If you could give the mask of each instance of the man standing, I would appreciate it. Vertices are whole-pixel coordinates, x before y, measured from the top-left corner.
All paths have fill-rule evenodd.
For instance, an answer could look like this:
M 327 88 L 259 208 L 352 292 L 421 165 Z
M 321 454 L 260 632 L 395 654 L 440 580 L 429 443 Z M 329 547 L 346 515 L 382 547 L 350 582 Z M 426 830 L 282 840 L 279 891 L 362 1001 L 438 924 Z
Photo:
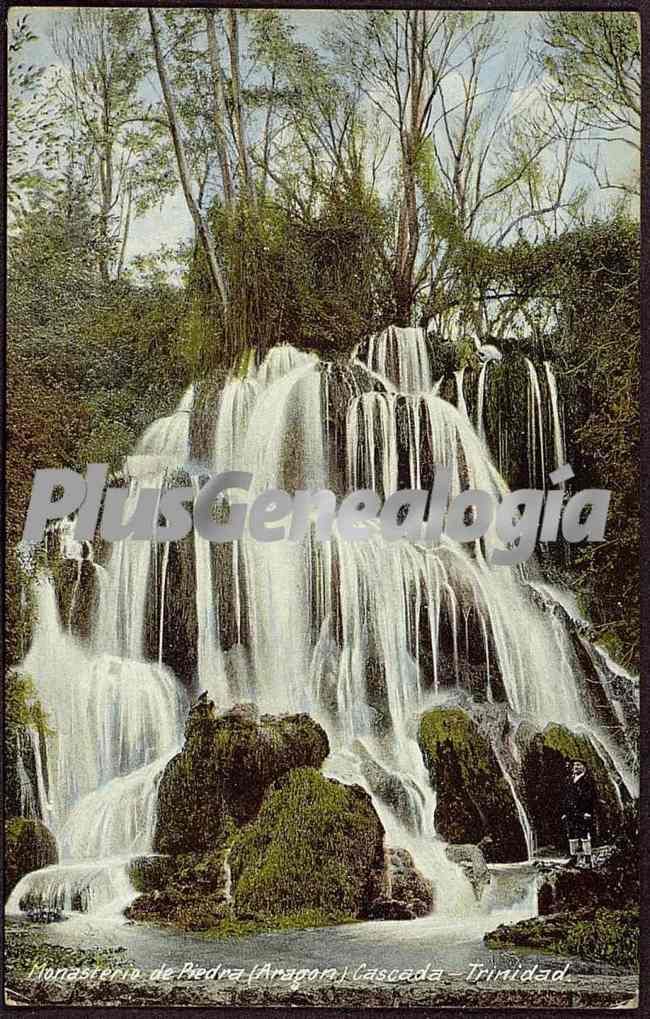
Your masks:
M 569 866 L 579 866 L 584 862 L 586 866 L 592 867 L 591 833 L 593 824 L 594 804 L 595 797 L 593 783 L 582 761 L 573 761 L 565 795 L 563 820 L 566 825 L 570 852 Z

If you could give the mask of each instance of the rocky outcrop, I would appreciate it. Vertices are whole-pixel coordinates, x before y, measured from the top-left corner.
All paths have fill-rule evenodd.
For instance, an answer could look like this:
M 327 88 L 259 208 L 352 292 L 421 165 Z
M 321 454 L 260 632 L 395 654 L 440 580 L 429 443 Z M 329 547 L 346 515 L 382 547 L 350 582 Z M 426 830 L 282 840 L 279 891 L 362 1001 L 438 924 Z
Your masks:
M 372 902 L 368 911 L 368 919 L 375 920 L 410 920 L 415 919 L 418 914 L 404 901 L 385 896 L 380 896 Z
M 233 905 L 236 916 L 291 915 L 313 909 L 331 917 L 359 917 L 367 915 L 371 896 L 383 869 L 383 829 L 367 793 L 358 786 L 346 786 L 325 777 L 313 768 L 298 768 L 279 780 L 267 794 L 253 823 L 234 837 L 229 860 L 234 888 Z
M 154 856 L 136 858 L 130 866 L 131 881 L 142 894 L 126 911 L 129 918 L 167 923 L 191 930 L 251 924 L 263 929 L 279 922 L 297 926 L 313 925 L 368 915 L 369 906 L 380 894 L 384 876 L 383 829 L 367 793 L 358 786 L 346 786 L 325 777 L 318 770 L 330 750 L 323 729 L 306 715 L 260 717 L 254 705 L 240 704 L 220 716 L 206 696 L 197 701 L 187 720 L 184 749 L 168 764 L 160 783 Z
M 392 897 L 397 900 L 402 901 L 413 910 L 415 916 L 422 916 L 431 913 L 434 907 L 434 888 L 432 882 L 425 877 L 417 868 L 411 855 L 407 850 L 399 848 L 392 848 L 387 851 L 387 864 L 389 881 Z
M 538 886 L 538 910 L 540 917 L 574 909 L 601 905 L 609 900 L 608 875 L 602 870 L 577 869 L 562 867 L 552 867 L 542 869 Z
M 15 817 L 5 821 L 4 860 L 4 885 L 5 901 L 23 876 L 32 871 L 58 862 L 58 851 L 54 835 L 39 820 Z
M 539 873 L 538 888 L 538 905 L 540 916 L 582 907 L 607 906 L 611 908 L 619 908 L 624 905 L 633 907 L 638 904 L 640 892 L 639 869 L 639 818 L 638 801 L 633 801 L 625 810 L 622 826 L 614 842 L 595 851 L 592 859 L 593 869 L 571 868 L 537 860 L 535 867 Z
M 205 930 L 214 927 L 230 915 L 227 873 L 224 864 L 228 847 L 222 844 L 203 854 L 185 854 L 175 857 L 150 858 L 145 864 L 142 857 L 130 867 L 130 875 L 135 887 L 145 892 L 131 904 L 125 912 L 129 919 L 169 924 L 187 930 Z
M 562 821 L 563 805 L 569 768 L 572 761 L 578 759 L 584 762 L 597 790 L 597 800 L 592 837 L 595 842 L 604 842 L 621 829 L 624 811 L 624 798 L 627 794 L 621 784 L 617 784 L 588 736 L 572 732 L 564 726 L 550 723 L 542 732 L 531 735 L 523 731 L 520 738 L 523 745 L 522 775 L 525 799 L 531 823 L 535 830 L 539 846 L 564 846 L 566 841 L 565 827 Z
M 468 714 L 460 707 L 438 707 L 421 716 L 418 740 L 438 800 L 434 817 L 436 831 L 445 841 L 456 844 L 483 844 L 485 858 L 490 862 L 518 861 L 527 858 L 525 838 L 510 788 L 502 773 L 493 749 Z
M 445 850 L 447 857 L 462 868 L 471 884 L 477 899 L 480 900 L 484 890 L 490 882 L 490 876 L 485 857 L 481 849 L 474 845 L 448 845 Z
M 273 782 L 297 767 L 320 767 L 329 751 L 327 736 L 322 728 L 306 715 L 257 717 L 256 708 L 233 710 L 219 717 L 210 701 L 199 701 L 190 713 L 186 727 L 184 748 L 167 766 L 160 782 L 154 848 L 156 852 L 174 854 L 207 852 L 220 842 L 232 827 L 248 823 L 256 816 L 265 794 Z
M 484 939 L 488 947 L 496 949 L 509 948 L 526 948 L 558 955 L 570 955 L 590 961 L 605 962 L 632 971 L 638 970 L 639 938 L 639 906 L 626 910 L 618 910 L 603 908 L 583 908 L 555 914 L 549 917 L 528 919 L 513 925 L 503 925 L 485 935 Z
M 417 868 L 411 855 L 407 850 L 399 848 L 390 848 L 385 851 L 385 867 L 381 892 L 371 903 L 368 913 L 369 919 L 382 919 L 391 920 L 412 919 L 430 914 L 434 907 L 434 885 Z

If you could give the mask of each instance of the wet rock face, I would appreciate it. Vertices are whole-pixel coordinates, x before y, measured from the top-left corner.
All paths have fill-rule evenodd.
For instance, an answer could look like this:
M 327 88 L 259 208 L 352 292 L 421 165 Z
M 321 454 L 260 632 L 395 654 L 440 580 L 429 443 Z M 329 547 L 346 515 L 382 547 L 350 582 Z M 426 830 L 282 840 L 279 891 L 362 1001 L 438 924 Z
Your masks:
M 527 738 L 523 757 L 522 772 L 526 802 L 531 823 L 536 833 L 538 845 L 566 846 L 566 833 L 562 817 L 568 774 L 571 762 L 576 759 L 583 761 L 596 789 L 594 828 L 591 841 L 603 842 L 621 828 L 624 809 L 619 798 L 629 799 L 624 788 L 618 787 L 589 738 L 572 732 L 562 725 L 550 724 L 541 732 Z
M 490 876 L 484 854 L 478 846 L 472 845 L 448 845 L 445 851 L 448 858 L 462 868 L 469 880 L 477 899 L 480 900 L 484 890 L 490 882 Z
M 609 877 L 605 871 L 558 867 L 542 873 L 538 887 L 538 909 L 540 917 L 578 908 L 596 906 L 609 900 L 608 889 Z
M 358 786 L 347 786 L 327 778 L 313 768 L 298 768 L 283 777 L 269 790 L 253 823 L 234 837 L 229 859 L 234 889 L 233 908 L 237 916 L 255 918 L 266 915 L 289 916 L 308 910 L 316 910 L 333 918 L 346 916 L 359 917 L 368 915 L 371 894 L 383 869 L 383 829 L 368 794 Z
M 160 782 L 158 798 L 158 815 L 154 839 L 154 851 L 164 853 L 199 853 L 209 850 L 222 836 L 228 826 L 246 824 L 255 817 L 270 785 L 292 769 L 307 766 L 319 768 L 330 751 L 325 731 L 307 715 L 281 716 L 263 716 L 258 720 L 255 713 L 240 706 L 223 716 L 217 715 L 215 706 L 206 700 L 195 704 L 187 718 L 184 749 L 167 766 Z
M 373 901 L 368 912 L 368 918 L 372 920 L 410 920 L 415 919 L 417 915 L 411 907 L 407 905 L 404 901 L 383 896 Z
M 403 903 L 416 917 L 427 915 L 433 911 L 434 905 L 434 890 L 433 885 L 417 868 L 410 853 L 404 849 L 392 849 L 387 850 L 387 859 L 388 881 L 392 899 Z M 395 919 L 399 917 L 389 917 Z
M 4 865 L 5 893 L 5 902 L 13 889 L 24 875 L 38 869 L 58 862 L 58 852 L 55 837 L 39 820 L 15 817 L 5 821 Z
M 437 792 L 437 806 L 434 819 L 436 831 L 446 841 L 456 844 L 483 844 L 485 857 L 490 862 L 507 862 L 527 859 L 525 838 L 510 788 L 503 775 L 491 746 L 465 711 L 455 707 L 441 708 L 427 712 L 420 720 L 418 740 L 431 781 Z
M 5 730 L 4 781 L 4 791 L 5 813 L 7 817 L 28 816 L 36 816 L 40 814 L 37 794 L 37 766 L 34 745 L 26 725 L 19 723 L 7 724 Z

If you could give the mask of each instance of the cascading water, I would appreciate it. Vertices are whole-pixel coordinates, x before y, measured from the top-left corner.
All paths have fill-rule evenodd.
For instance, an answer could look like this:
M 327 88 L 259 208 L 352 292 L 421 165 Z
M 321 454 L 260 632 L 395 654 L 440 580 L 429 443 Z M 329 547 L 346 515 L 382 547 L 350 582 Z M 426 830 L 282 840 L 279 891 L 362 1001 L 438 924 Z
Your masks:
M 447 692 L 464 688 L 464 664 L 471 650 L 475 669 L 483 676 L 485 700 L 497 700 L 530 722 L 594 726 L 580 693 L 566 627 L 539 607 L 517 568 L 488 566 L 486 554 L 495 539 L 491 533 L 471 548 L 443 539 L 434 545 L 384 541 L 379 532 L 359 543 L 342 540 L 335 526 L 329 544 L 316 541 L 312 522 L 301 540 L 259 543 L 247 535 L 217 551 L 195 532 L 192 547 L 197 635 L 195 690 L 208 690 L 221 711 L 242 699 L 254 701 L 262 712 L 308 712 L 327 729 L 331 751 L 323 771 L 340 781 L 360 783 L 371 794 L 391 845 L 406 848 L 444 894 L 435 908 L 461 914 L 478 907 L 464 871 L 448 860 L 433 827 L 436 801 L 417 742 L 418 719 Z M 23 669 L 33 676 L 55 732 L 47 751 L 53 826 L 66 864 L 28 875 L 11 894 L 10 908 L 37 898 L 74 907 L 124 897 L 124 857 L 149 849 L 154 818 L 156 782 L 180 738 L 184 705 L 181 684 L 166 665 L 165 607 L 179 596 L 169 580 L 168 549 L 163 550 L 161 575 L 151 542 L 124 541 L 114 547 L 105 572 L 98 576 L 98 609 L 89 648 L 81 645 L 60 625 L 51 581 L 40 580 L 38 627 Z M 507 490 L 480 437 L 487 363 L 480 373 L 478 435 L 461 401 L 462 373 L 457 373 L 459 409 L 437 396 L 424 332 L 393 328 L 368 342 L 364 356 L 357 350 L 342 377 L 316 358 L 287 346 L 271 349 L 262 366 L 224 384 L 213 410 L 203 408 L 210 453 L 194 458 L 189 436 L 193 389 L 186 393 L 175 414 L 151 425 L 127 465 L 130 480 L 125 514 L 135 507 L 142 484 L 160 485 L 168 474 L 194 464 L 192 485 L 198 490 L 202 473 L 237 469 L 254 475 L 247 501 L 264 489 L 309 490 L 370 487 L 385 495 L 405 486 L 429 488 L 434 463 L 450 468 L 452 495 L 471 486 L 499 496 Z M 536 456 L 542 417 L 541 394 L 531 378 L 531 421 Z M 154 642 L 146 640 L 146 604 L 153 604 L 158 631 Z M 515 797 L 529 850 L 532 837 L 521 802 Z M 85 896 L 86 866 L 100 892 Z M 560 420 L 556 392 L 552 420 Z
M 34 680 L 53 735 L 47 739 L 47 774 L 38 780 L 50 790 L 45 820 L 57 839 L 61 864 L 25 876 L 15 888 L 7 904 L 8 913 L 38 906 L 77 911 L 111 909 L 111 903 L 127 904 L 130 885 L 126 872 L 129 855 L 151 849 L 157 785 L 162 771 L 181 739 L 185 697 L 173 673 L 162 664 L 144 660 L 144 607 L 153 561 L 151 542 L 117 542 L 106 570 L 97 565 L 98 605 L 90 648 L 85 648 L 60 621 L 53 580 L 44 573 L 36 582 L 38 624 L 22 670 Z M 125 510 L 131 513 L 137 501 L 139 483 L 161 484 L 166 462 L 183 463 L 186 457 L 191 389 L 182 400 L 177 413 L 149 427 L 130 462 L 139 474 L 131 480 Z M 69 538 L 70 525 L 64 521 L 62 548 L 63 557 L 80 558 L 79 546 Z

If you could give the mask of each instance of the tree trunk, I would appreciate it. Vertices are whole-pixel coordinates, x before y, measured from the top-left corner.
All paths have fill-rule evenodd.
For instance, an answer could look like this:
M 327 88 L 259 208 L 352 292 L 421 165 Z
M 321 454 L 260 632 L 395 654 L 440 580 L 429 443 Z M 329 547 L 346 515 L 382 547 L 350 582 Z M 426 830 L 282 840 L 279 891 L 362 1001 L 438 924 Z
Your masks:
M 153 10 L 148 7 L 148 13 L 154 50 L 156 65 L 169 121 L 169 127 L 174 147 L 180 180 L 187 206 L 195 225 L 197 235 L 205 253 L 211 280 L 220 296 L 225 317 L 228 309 L 226 285 L 218 261 L 213 239 L 207 224 L 192 193 L 190 173 L 185 153 L 176 105 L 162 57 L 157 20 Z
M 215 15 L 213 10 L 205 10 L 205 16 L 209 58 L 211 70 L 213 90 L 213 105 L 212 109 L 217 151 L 221 172 L 225 201 L 226 205 L 231 205 L 234 197 L 232 179 L 227 149 L 226 133 L 224 125 L 224 114 L 226 110 L 226 104 L 214 22 Z
M 230 8 L 226 14 L 228 26 L 227 36 L 230 56 L 231 83 L 233 95 L 233 118 L 241 175 L 246 190 L 250 192 L 251 184 L 250 166 L 242 114 L 241 79 L 240 72 L 238 26 L 237 13 Z

